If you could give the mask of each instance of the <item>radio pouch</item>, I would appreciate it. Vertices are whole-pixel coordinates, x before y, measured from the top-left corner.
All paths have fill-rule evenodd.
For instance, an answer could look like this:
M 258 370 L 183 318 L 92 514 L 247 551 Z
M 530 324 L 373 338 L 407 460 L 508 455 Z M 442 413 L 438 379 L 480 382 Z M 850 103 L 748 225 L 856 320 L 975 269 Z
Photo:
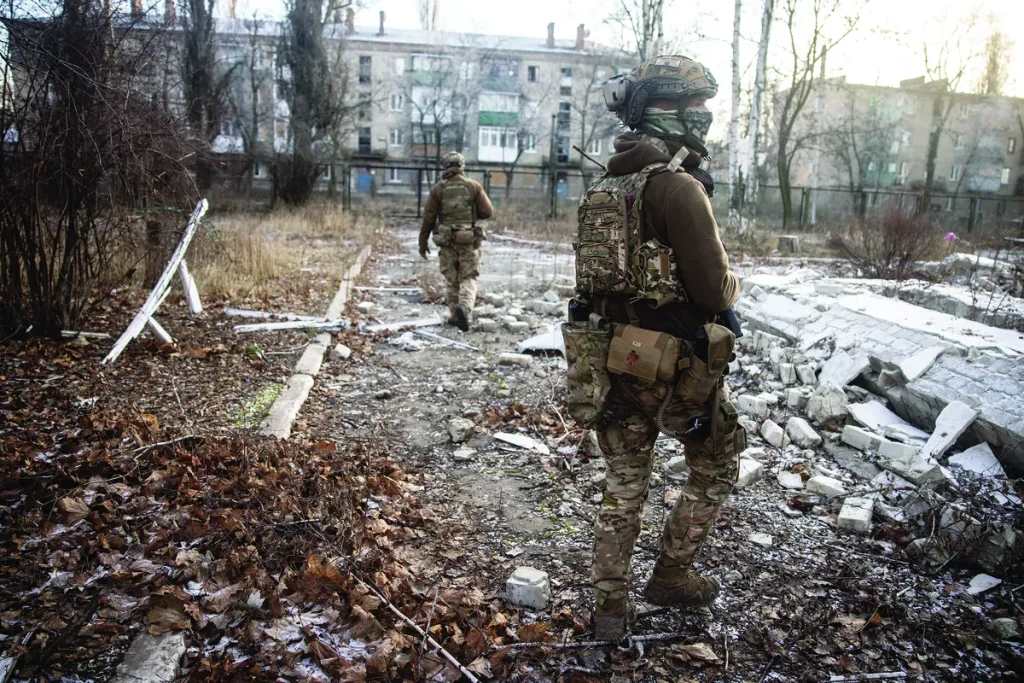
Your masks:
M 716 389 L 732 357 L 735 343 L 735 335 L 729 328 L 713 323 L 708 323 L 697 330 L 692 354 L 679 360 L 678 365 L 681 373 L 677 388 L 678 395 L 686 402 L 702 403 L 708 400 L 712 391 Z
M 610 372 L 631 375 L 650 383 L 656 380 L 671 381 L 676 375 L 679 356 L 679 340 L 669 334 L 645 329 L 632 325 L 616 325 L 609 351 L 607 367 Z
M 610 390 L 610 380 L 607 369 L 608 350 L 612 335 L 610 323 L 593 312 L 587 320 L 562 323 L 561 327 L 565 348 L 565 355 L 568 367 L 566 378 L 568 394 L 568 411 L 577 424 L 584 428 L 592 427 L 604 413 L 607 396 Z

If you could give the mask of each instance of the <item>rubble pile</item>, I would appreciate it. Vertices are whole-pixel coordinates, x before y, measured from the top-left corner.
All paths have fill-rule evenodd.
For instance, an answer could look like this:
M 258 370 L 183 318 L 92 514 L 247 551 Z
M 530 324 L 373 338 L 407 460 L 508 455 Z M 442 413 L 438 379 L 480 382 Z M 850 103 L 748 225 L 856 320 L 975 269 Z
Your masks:
M 1020 551 L 1019 522 L 1024 507 L 996 454 L 986 441 L 962 450 L 956 446 L 977 420 L 981 411 L 957 400 L 945 405 L 929 432 L 899 417 L 888 397 L 851 383 L 873 370 L 872 358 L 853 345 L 842 349 L 833 337 L 818 337 L 813 344 L 796 345 L 781 336 L 758 330 L 741 338 L 729 376 L 740 418 L 751 437 L 751 447 L 741 455 L 741 488 L 764 476 L 775 483 L 789 500 L 781 505 L 788 516 L 837 512 L 836 527 L 855 533 L 870 533 L 873 521 L 902 525 L 913 538 L 907 551 L 927 564 L 940 565 L 958 558 L 992 573 L 1007 568 Z

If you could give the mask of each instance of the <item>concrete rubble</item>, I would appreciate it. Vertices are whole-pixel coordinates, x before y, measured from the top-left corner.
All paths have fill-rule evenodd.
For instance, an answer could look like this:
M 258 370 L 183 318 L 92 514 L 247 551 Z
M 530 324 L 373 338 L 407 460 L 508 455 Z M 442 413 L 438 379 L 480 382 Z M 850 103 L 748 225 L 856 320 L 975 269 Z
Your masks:
M 962 320 L 861 289 L 857 280 L 831 280 L 817 270 L 794 268 L 779 275 L 756 274 L 745 278 L 738 310 L 745 324 L 729 378 L 734 401 L 753 447 L 772 446 L 758 461 L 773 474 L 766 482 L 743 477 L 742 487 L 767 486 L 829 510 L 837 528 L 861 534 L 870 532 L 873 522 L 906 525 L 914 539 L 907 552 L 933 567 L 958 557 L 987 572 L 998 572 L 1022 552 L 1017 527 L 1023 506 L 1008 476 L 1024 473 L 1024 415 L 1019 411 L 1024 390 L 1024 339 L 1017 333 Z M 810 514 L 783 503 L 795 515 Z
M 524 566 L 516 569 L 506 582 L 506 598 L 510 603 L 536 610 L 542 610 L 546 608 L 551 596 L 548 576 L 547 572 Z

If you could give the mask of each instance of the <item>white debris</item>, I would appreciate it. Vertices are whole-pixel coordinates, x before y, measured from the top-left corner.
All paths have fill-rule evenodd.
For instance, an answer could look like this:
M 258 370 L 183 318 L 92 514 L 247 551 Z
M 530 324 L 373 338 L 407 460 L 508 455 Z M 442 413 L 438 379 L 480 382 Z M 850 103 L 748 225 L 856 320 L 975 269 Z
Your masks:
M 945 350 L 944 346 L 932 346 L 920 350 L 905 359 L 899 363 L 899 367 L 907 383 L 914 381 L 928 370 Z
M 565 355 L 564 340 L 559 327 L 551 326 L 545 332 L 529 338 L 519 344 L 517 350 L 519 354 L 523 354 L 529 351 L 536 352 L 556 352 Z
M 796 366 L 797 377 L 803 385 L 813 385 L 817 383 L 817 378 L 814 367 L 809 364 L 800 364 Z
M 844 427 L 841 438 L 843 442 L 860 451 L 872 451 L 877 449 L 881 440 L 877 435 L 863 428 L 852 425 L 848 425 Z
M 885 437 L 891 440 L 899 441 L 905 443 L 916 443 L 921 446 L 930 437 L 929 433 L 923 431 L 911 425 L 905 424 L 889 424 L 885 426 L 884 431 Z
M 825 364 L 818 378 L 819 383 L 823 385 L 828 384 L 841 388 L 849 384 L 861 374 L 870 368 L 870 362 L 866 354 L 851 355 L 842 350 L 837 350 Z
M 372 302 L 365 301 L 357 304 L 356 308 L 359 313 L 363 315 L 370 315 L 374 309 L 376 305 Z
M 545 455 L 550 455 L 550 449 L 545 445 L 525 435 L 516 433 L 497 433 L 493 435 L 495 439 L 526 449 L 530 449 Z
M 533 363 L 533 358 L 529 355 L 518 353 L 502 353 L 498 356 L 497 364 L 506 366 L 513 365 L 524 367 L 530 367 Z
M 867 533 L 870 528 L 874 503 L 871 498 L 851 497 L 846 498 L 837 519 L 837 527 L 860 533 Z
M 978 411 L 959 401 L 953 401 L 948 404 L 937 417 L 934 431 L 921 451 L 922 457 L 939 459 L 967 429 L 979 415 Z
M 871 401 L 864 403 L 851 404 L 848 409 L 851 417 L 860 424 L 876 432 L 883 433 L 886 427 L 890 425 L 907 425 L 904 420 L 877 401 Z
M 791 417 L 786 424 L 786 434 L 794 444 L 803 448 L 808 448 L 822 444 L 822 438 L 803 418 L 797 417 Z
M 759 420 L 763 420 L 767 418 L 770 413 L 768 405 L 764 399 L 760 397 L 748 394 L 744 394 L 736 398 L 735 402 L 738 409 L 753 416 Z
M 471 460 L 472 456 L 476 454 L 477 450 L 467 447 L 463 447 L 458 449 L 453 453 L 453 457 L 456 462 L 463 462 Z
M 770 444 L 779 448 L 784 448 L 789 444 L 790 439 L 778 424 L 771 420 L 767 420 L 762 424 L 760 432 L 763 438 Z
M 844 495 L 846 491 L 845 487 L 842 482 L 834 478 L 822 475 L 817 475 L 810 478 L 806 483 L 806 490 L 811 493 L 816 493 L 828 497 L 836 497 Z
M 983 573 L 977 575 L 972 578 L 967 589 L 968 595 L 977 595 L 987 591 L 1001 584 L 1002 580 Z
M 785 390 L 786 404 L 790 409 L 797 410 L 802 410 L 806 407 L 809 397 L 805 390 L 796 388 L 789 388 Z
M 675 456 L 667 461 L 664 467 L 665 471 L 670 474 L 680 474 L 689 472 L 689 468 L 687 464 L 684 456 Z
M 475 327 L 481 331 L 488 332 L 493 332 L 499 330 L 499 325 L 496 320 L 489 318 L 479 318 L 474 323 Z
M 903 459 L 915 456 L 921 450 L 919 445 L 901 443 L 882 439 L 879 444 L 877 449 L 880 456 L 885 458 L 896 459 Z
M 352 356 L 352 350 L 344 344 L 338 343 L 331 351 L 329 357 L 331 361 L 346 360 Z
M 844 418 L 848 411 L 849 399 L 843 390 L 830 384 L 823 384 L 816 389 L 810 398 L 807 405 L 807 414 L 815 422 L 822 425 L 836 422 Z
M 737 481 L 735 485 L 736 489 L 742 489 L 763 479 L 763 465 L 755 460 L 743 458 L 739 462 L 739 473 Z
M 797 383 L 797 376 L 795 366 L 791 363 L 780 363 L 779 368 L 779 375 L 783 384 L 789 386 Z
M 455 418 L 449 421 L 448 428 L 448 432 L 453 443 L 461 443 L 468 439 L 472 434 L 475 428 L 475 423 L 471 420 L 463 418 Z
M 759 532 L 753 532 L 748 535 L 748 541 L 765 548 L 770 548 L 773 544 L 773 539 L 771 535 Z
M 1005 477 L 1005 471 L 987 443 L 983 442 L 960 453 L 949 457 L 948 462 L 950 466 L 956 466 L 975 473 L 990 476 Z
M 530 322 L 522 321 L 516 321 L 507 324 L 508 330 L 514 333 L 518 333 L 527 332 L 530 330 L 531 326 Z
M 527 566 L 523 566 L 516 569 L 506 582 L 506 598 L 510 603 L 536 610 L 542 610 L 546 608 L 550 598 L 550 587 L 547 573 Z
M 777 477 L 778 482 L 783 488 L 791 490 L 802 490 L 805 486 L 802 476 L 798 473 L 783 469 L 778 472 Z

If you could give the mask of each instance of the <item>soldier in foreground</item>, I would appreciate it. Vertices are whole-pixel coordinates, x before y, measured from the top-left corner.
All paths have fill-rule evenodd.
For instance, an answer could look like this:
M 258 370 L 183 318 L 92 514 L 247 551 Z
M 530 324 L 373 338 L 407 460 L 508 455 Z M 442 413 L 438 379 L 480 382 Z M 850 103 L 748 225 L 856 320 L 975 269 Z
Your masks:
M 468 331 L 470 316 L 475 303 L 479 273 L 481 244 L 487 235 L 478 221 L 492 217 L 493 207 L 483 187 L 477 182 L 464 176 L 464 156 L 457 152 L 449 152 L 444 157 L 445 168 L 442 181 L 432 187 L 425 205 L 419 238 L 419 252 L 424 261 L 430 252 L 428 240 L 432 233 L 434 242 L 439 248 L 440 269 L 447 282 L 446 299 L 450 315 L 448 324 L 456 326 L 463 331 Z
M 649 604 L 696 607 L 712 604 L 720 590 L 720 582 L 693 569 L 718 513 L 738 477 L 738 453 L 746 447 L 746 435 L 724 390 L 724 376 L 739 329 L 731 309 L 739 293 L 738 278 L 731 272 L 709 201 L 714 185 L 709 175 L 699 169 L 712 116 L 704 103 L 717 93 L 717 82 L 704 66 L 683 56 L 658 56 L 604 84 L 606 104 L 633 132 L 618 136 L 606 173 L 597 179 L 580 201 L 576 262 L 576 291 L 563 332 L 566 344 L 570 412 L 580 424 L 595 428 L 606 463 L 606 488 L 595 526 L 595 550 L 592 574 L 596 602 L 595 635 L 600 640 L 617 641 L 625 635 L 631 615 L 632 553 L 638 536 L 653 463 L 653 447 L 659 432 L 681 439 L 691 476 L 665 524 L 658 561 L 642 595 Z

